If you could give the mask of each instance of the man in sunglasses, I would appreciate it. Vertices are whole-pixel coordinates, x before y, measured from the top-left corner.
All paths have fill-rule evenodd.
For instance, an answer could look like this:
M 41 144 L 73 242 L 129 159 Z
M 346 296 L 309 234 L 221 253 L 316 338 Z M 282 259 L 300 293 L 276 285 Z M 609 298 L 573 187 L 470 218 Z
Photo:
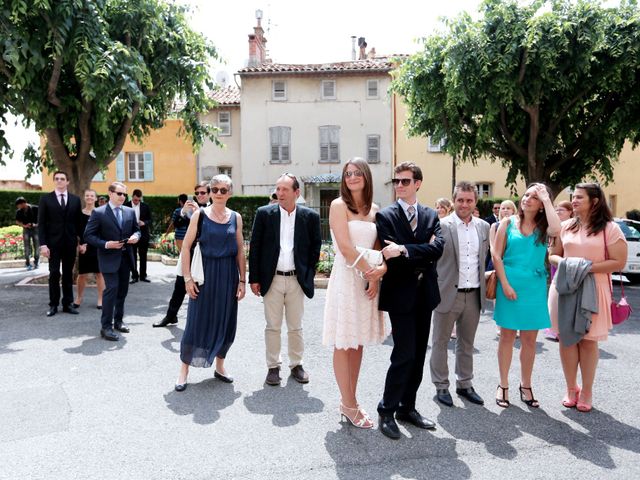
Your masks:
M 123 321 L 124 313 L 124 304 L 128 290 L 130 273 L 134 266 L 134 259 L 132 247 L 139 241 L 141 234 L 136 216 L 132 208 L 123 205 L 126 198 L 126 186 L 119 182 L 114 182 L 108 188 L 109 202 L 93 211 L 86 227 L 84 237 L 87 242 L 97 248 L 99 268 L 105 280 L 105 289 L 103 295 L 103 307 L 101 313 L 101 327 L 100 334 L 105 340 L 116 341 L 120 339 L 113 329 L 127 334 L 131 330 Z
M 249 280 L 252 293 L 263 298 L 266 323 L 265 334 L 267 371 L 266 384 L 276 386 L 281 383 L 280 371 L 281 329 L 284 314 L 287 322 L 289 367 L 293 378 L 300 383 L 308 383 L 309 376 L 302 366 L 304 348 L 302 328 L 302 318 L 304 311 L 304 295 L 311 299 L 314 294 L 314 279 L 321 246 L 320 219 L 318 213 L 308 208 L 295 204 L 300 192 L 299 182 L 293 174 L 285 173 L 276 181 L 276 193 L 279 203 L 258 208 L 254 221 L 250 245 L 249 267 Z
M 179 274 L 176 277 L 172 294 L 165 317 L 158 322 L 152 323 L 154 328 L 169 326 L 178 322 L 177 316 L 186 295 L 186 288 L 183 275 Z M 194 197 L 195 201 L 191 200 L 186 201 L 180 213 L 182 224 L 188 228 L 191 216 L 198 209 L 207 205 L 209 198 L 209 192 L 208 181 L 204 181 L 194 186 Z
M 147 277 L 147 257 L 150 240 L 152 220 L 152 215 L 150 206 L 142 200 L 143 195 L 141 189 L 135 189 L 132 193 L 132 197 L 131 201 L 125 202 L 125 206 L 131 207 L 133 209 L 140 228 L 141 235 L 140 240 L 137 244 L 133 246 L 134 262 L 130 284 L 136 283 L 140 281 L 149 283 L 151 281 Z M 139 259 L 139 271 L 137 267 L 138 257 Z
M 49 318 L 58 312 L 58 306 L 61 300 L 63 313 L 78 314 L 78 310 L 73 307 L 73 267 L 75 262 L 81 212 L 82 208 L 80 198 L 68 191 L 69 180 L 67 174 L 62 171 L 56 171 L 53 176 L 55 187 L 54 191 L 43 195 L 40 200 L 38 211 L 38 235 L 40 243 L 40 257 L 49 257 L 49 309 L 46 314 Z M 60 268 L 62 267 L 62 299 L 60 299 Z
M 431 321 L 431 312 L 440 301 L 436 271 L 436 262 L 442 254 L 444 245 L 437 213 L 432 209 L 418 204 L 417 196 L 423 177 L 420 168 L 412 163 L 404 162 L 396 166 L 393 180 L 397 201 L 376 214 L 376 222 L 380 243 L 385 246 L 382 251 L 387 263 L 387 272 L 383 278 L 380 289 L 379 309 L 388 312 L 391 322 L 394 345 L 391 357 L 391 364 L 387 373 L 383 397 L 378 406 L 380 432 L 389 438 L 398 439 L 401 435 L 395 419 L 410 423 L 420 428 L 429 429 L 435 428 L 435 423 L 422 416 L 415 408 L 416 396 L 422 379 Z

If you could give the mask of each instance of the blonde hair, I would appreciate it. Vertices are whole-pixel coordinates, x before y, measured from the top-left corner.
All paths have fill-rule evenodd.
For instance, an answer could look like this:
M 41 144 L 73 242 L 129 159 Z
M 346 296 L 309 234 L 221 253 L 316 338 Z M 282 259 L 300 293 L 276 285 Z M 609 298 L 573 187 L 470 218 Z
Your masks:
M 515 214 L 517 213 L 517 208 L 514 202 L 510 200 L 505 200 L 500 203 L 501 209 L 503 205 L 505 205 L 512 209 L 514 215 Z

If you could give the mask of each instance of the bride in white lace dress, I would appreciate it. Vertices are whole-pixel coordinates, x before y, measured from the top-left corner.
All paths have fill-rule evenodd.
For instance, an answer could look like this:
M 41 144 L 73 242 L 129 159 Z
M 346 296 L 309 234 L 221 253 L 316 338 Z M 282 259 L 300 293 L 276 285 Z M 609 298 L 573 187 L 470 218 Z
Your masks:
M 380 344 L 387 336 L 382 312 L 378 310 L 379 281 L 386 271 L 386 264 L 372 268 L 364 258 L 360 258 L 355 246 L 380 249 L 375 222 L 375 214 L 380 208 L 372 202 L 372 177 L 367 163 L 361 157 L 348 160 L 343 169 L 341 187 L 341 196 L 331 203 L 329 219 L 335 254 L 334 262 L 327 290 L 324 315 L 323 344 L 334 347 L 333 361 L 334 371 L 341 395 L 340 413 L 356 427 L 373 428 L 373 422 L 357 402 L 356 391 L 364 345 Z

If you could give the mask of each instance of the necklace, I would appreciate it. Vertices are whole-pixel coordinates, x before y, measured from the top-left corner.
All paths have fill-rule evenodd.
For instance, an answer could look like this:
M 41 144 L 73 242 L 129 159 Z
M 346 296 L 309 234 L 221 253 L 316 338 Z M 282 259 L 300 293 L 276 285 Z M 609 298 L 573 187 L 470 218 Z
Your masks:
M 220 222 L 225 222 L 227 217 L 227 212 L 225 207 L 225 209 L 222 215 L 221 215 L 212 208 L 211 212 L 212 211 L 214 218 Z

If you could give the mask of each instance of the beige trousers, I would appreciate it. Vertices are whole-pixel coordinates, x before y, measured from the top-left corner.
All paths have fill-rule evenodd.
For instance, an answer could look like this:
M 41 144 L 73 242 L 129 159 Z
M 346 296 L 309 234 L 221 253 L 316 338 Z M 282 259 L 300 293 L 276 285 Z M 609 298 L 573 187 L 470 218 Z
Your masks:
M 269 290 L 263 299 L 266 322 L 265 334 L 266 352 L 266 360 L 268 368 L 280 367 L 281 363 L 280 353 L 281 349 L 281 330 L 284 312 L 287 325 L 289 366 L 291 368 L 302 364 L 302 360 L 304 349 L 302 323 L 302 319 L 304 311 L 304 294 L 295 276 L 287 276 L 275 275 Z

